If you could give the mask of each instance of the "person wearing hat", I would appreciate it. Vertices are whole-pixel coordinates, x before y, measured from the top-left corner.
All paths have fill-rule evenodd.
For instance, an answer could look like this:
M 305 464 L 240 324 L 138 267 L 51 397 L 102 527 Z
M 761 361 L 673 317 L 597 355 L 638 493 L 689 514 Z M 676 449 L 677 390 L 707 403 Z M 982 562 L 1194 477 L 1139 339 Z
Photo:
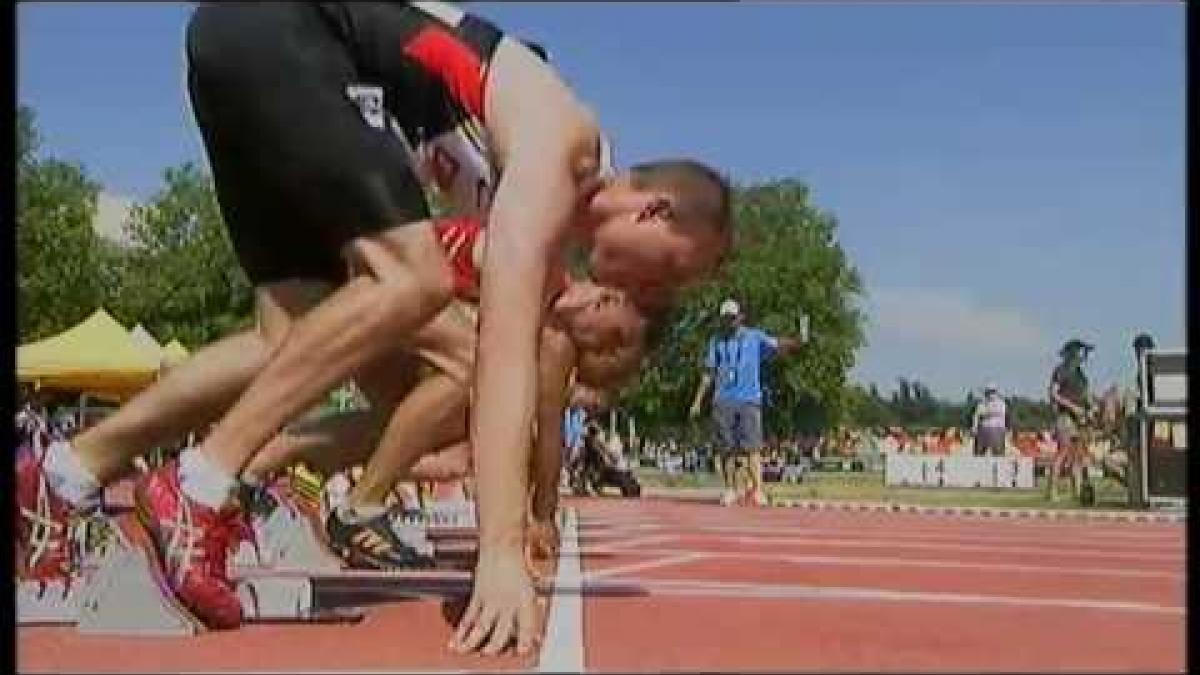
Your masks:
M 1088 460 L 1088 453 L 1082 431 L 1088 421 L 1093 402 L 1088 390 L 1088 382 L 1083 366 L 1089 353 L 1095 347 L 1078 339 L 1071 339 L 1063 345 L 1059 353 L 1062 360 L 1053 370 L 1049 391 L 1050 401 L 1056 412 L 1056 437 L 1058 448 L 1053 459 L 1048 481 L 1048 490 L 1051 501 L 1058 501 L 1057 480 L 1066 469 L 1071 471 L 1074 495 L 1083 487 L 1085 466 Z
M 1004 398 L 1000 396 L 997 385 L 989 382 L 984 388 L 984 398 L 975 407 L 973 426 L 975 434 L 975 442 L 974 455 L 983 456 L 990 453 L 995 456 L 1002 456 L 1004 452 L 1007 429 L 1007 407 Z
M 720 306 L 721 327 L 719 333 L 708 341 L 704 372 L 690 410 L 690 418 L 697 418 L 705 394 L 715 379 L 716 385 L 713 397 L 713 416 L 718 432 L 719 467 L 725 487 L 721 504 L 730 505 L 738 499 L 735 471 L 738 457 L 748 455 L 750 463 L 748 494 L 756 504 L 765 505 L 767 500 L 762 485 L 761 455 L 763 440 L 761 407 L 763 398 L 762 363 L 768 359 L 791 351 L 807 340 L 803 326 L 801 338 L 775 337 L 758 328 L 745 326 L 742 310 L 735 300 L 727 299 Z

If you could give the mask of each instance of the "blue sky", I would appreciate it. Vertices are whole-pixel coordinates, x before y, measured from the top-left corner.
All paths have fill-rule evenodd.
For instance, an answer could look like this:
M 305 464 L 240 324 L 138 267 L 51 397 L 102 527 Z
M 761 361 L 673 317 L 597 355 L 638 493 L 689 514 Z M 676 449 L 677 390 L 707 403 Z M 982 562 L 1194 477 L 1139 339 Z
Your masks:
M 741 182 L 790 176 L 809 182 L 817 205 L 838 215 L 840 240 L 867 283 L 868 344 L 852 376 L 890 390 L 898 376 L 920 377 L 938 394 L 956 397 L 990 379 L 1006 390 L 1042 397 L 1056 348 L 1076 334 L 1098 345 L 1089 372 L 1102 385 L 1128 371 L 1132 335 L 1146 329 L 1164 346 L 1184 345 L 1184 9 L 1178 2 L 1137 4 L 721 4 L 474 4 L 475 10 L 508 30 L 544 43 L 568 82 L 592 105 L 616 142 L 619 162 L 686 153 L 710 161 Z M 18 9 L 18 91 L 20 101 L 35 106 L 47 152 L 81 161 L 110 193 L 143 200 L 157 189 L 163 167 L 204 157 L 183 89 L 182 32 L 191 7 L 185 4 L 21 3 Z

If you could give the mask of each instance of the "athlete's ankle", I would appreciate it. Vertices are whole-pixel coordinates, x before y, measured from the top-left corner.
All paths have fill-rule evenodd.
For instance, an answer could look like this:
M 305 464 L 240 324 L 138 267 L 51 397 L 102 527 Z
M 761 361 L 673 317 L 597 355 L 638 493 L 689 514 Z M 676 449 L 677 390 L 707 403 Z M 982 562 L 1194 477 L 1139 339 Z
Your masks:
M 197 449 L 192 448 L 181 453 L 179 467 L 180 483 L 183 493 L 191 499 L 210 508 L 218 509 L 232 502 L 239 482 L 234 477 L 227 474 L 208 457 Z
M 95 475 L 86 467 L 70 442 L 66 441 L 55 441 L 47 448 L 43 467 L 50 490 L 57 496 L 76 508 L 85 509 L 98 506 L 103 492 L 103 487 Z

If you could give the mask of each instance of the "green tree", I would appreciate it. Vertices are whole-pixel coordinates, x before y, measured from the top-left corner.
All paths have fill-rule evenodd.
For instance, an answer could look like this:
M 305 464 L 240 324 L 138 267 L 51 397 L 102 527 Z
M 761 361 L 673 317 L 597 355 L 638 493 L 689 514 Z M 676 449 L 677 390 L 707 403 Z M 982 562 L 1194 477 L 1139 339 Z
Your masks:
M 862 293 L 861 279 L 836 240 L 837 219 L 812 204 L 807 186 L 797 180 L 783 180 L 736 189 L 734 208 L 738 242 L 735 253 L 718 279 L 683 294 L 665 324 L 660 347 L 648 358 L 639 381 L 622 397 L 621 404 L 636 414 L 646 429 L 688 426 L 685 417 L 701 373 L 706 344 L 715 329 L 715 311 L 724 297 L 736 297 L 748 314 L 749 322 L 778 335 L 796 335 L 802 314 L 810 318 L 810 344 L 788 357 L 771 361 L 764 372 L 769 403 L 765 420 L 769 433 L 784 433 L 823 428 L 844 421 L 851 404 L 845 376 L 854 363 L 855 352 L 863 345 L 863 318 L 858 302 Z
M 16 206 L 17 298 L 18 338 L 24 342 L 52 335 L 81 321 L 103 301 L 105 289 L 100 269 L 104 261 L 97 237 L 92 227 L 99 185 L 88 177 L 82 166 L 40 154 L 41 139 L 37 129 L 34 111 L 27 106 L 18 106 L 16 125 L 17 202 Z
M 148 203 L 133 207 L 128 226 L 131 243 L 116 273 L 120 280 L 112 302 L 114 313 L 128 324 L 140 322 L 164 342 L 174 338 L 193 348 L 249 325 L 252 319 L 253 290 L 240 268 L 223 225 L 212 182 L 196 165 L 188 163 L 164 171 L 164 186 Z

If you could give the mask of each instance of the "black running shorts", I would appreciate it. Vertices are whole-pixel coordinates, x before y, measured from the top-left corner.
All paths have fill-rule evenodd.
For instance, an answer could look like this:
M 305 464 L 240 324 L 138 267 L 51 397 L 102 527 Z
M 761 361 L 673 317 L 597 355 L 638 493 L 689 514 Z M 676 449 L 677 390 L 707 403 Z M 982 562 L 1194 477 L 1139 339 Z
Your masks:
M 404 142 L 387 124 L 371 123 L 369 111 L 347 93 L 364 78 L 344 41 L 339 39 L 316 3 L 221 3 L 201 6 L 193 15 L 187 30 L 188 90 L 208 156 L 222 213 L 242 267 L 255 285 L 292 279 L 323 280 L 341 284 L 346 278 L 342 249 L 350 240 L 429 217 L 429 208 Z M 393 97 L 404 89 L 392 87 L 388 93 Z

